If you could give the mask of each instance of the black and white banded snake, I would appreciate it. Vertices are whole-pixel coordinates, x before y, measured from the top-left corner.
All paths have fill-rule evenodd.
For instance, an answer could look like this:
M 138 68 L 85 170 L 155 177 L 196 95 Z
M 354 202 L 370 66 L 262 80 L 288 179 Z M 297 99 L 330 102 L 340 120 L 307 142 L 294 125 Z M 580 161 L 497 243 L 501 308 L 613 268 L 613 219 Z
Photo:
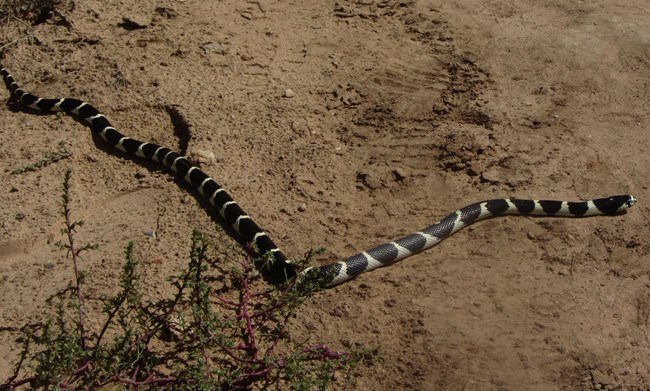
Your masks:
M 31 109 L 46 113 L 63 112 L 73 115 L 89 124 L 92 130 L 112 147 L 133 156 L 150 160 L 168 168 L 182 178 L 211 204 L 227 224 L 239 235 L 241 240 L 250 245 L 250 249 L 256 257 L 267 256 L 272 260 L 264 268 L 271 280 L 282 281 L 311 272 L 321 279 L 322 286 L 333 287 L 354 278 L 367 271 L 396 262 L 432 247 L 468 225 L 488 218 L 509 215 L 536 216 L 581 217 L 603 215 L 614 215 L 622 212 L 636 203 L 636 199 L 629 194 L 576 202 L 545 200 L 495 199 L 476 203 L 463 207 L 430 226 L 404 237 L 359 253 L 344 260 L 313 268 L 298 270 L 296 264 L 288 260 L 271 239 L 243 210 L 218 183 L 180 154 L 162 146 L 133 139 L 118 132 L 98 110 L 89 104 L 77 99 L 47 99 L 37 97 L 21 89 L 6 68 L 0 65 L 0 71 L 11 94 L 23 105 Z

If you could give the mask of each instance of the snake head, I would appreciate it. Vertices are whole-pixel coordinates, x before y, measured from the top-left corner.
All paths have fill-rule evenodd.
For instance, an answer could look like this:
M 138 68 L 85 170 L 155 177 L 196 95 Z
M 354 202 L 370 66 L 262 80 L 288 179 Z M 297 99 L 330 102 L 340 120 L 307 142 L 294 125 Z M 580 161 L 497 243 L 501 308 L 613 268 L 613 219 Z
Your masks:
M 629 195 L 619 195 L 606 198 L 596 199 L 592 201 L 594 205 L 602 214 L 609 215 L 613 215 L 623 213 L 627 209 L 633 206 L 637 201 L 636 197 Z
M 635 197 L 630 195 L 629 198 L 629 200 L 625 203 L 625 207 L 629 208 L 635 204 L 636 204 L 637 200 Z

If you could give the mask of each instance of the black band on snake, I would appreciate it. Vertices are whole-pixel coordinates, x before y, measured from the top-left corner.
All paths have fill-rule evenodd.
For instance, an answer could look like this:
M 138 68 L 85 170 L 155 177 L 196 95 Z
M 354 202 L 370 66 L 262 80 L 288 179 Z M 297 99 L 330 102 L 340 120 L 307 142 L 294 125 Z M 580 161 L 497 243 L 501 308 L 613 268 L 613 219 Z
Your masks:
M 325 287 L 335 286 L 376 268 L 388 265 L 430 248 L 470 224 L 489 218 L 508 215 L 538 216 L 581 217 L 618 214 L 635 204 L 636 200 L 632 195 L 622 195 L 577 202 L 542 200 L 497 199 L 475 203 L 462 208 L 430 226 L 397 240 L 383 244 L 335 263 L 299 271 L 294 263 L 288 260 L 271 239 L 218 183 L 180 154 L 162 146 L 133 139 L 122 134 L 111 126 L 110 122 L 94 106 L 77 99 L 50 99 L 40 98 L 24 91 L 17 84 L 6 68 L 0 66 L 0 71 L 12 95 L 24 106 L 44 113 L 64 112 L 75 116 L 89 124 L 92 130 L 111 146 L 128 154 L 156 162 L 176 173 L 208 200 L 225 222 L 231 226 L 244 242 L 249 244 L 253 254 L 260 258 L 269 257 L 262 271 L 272 281 L 285 281 L 299 274 L 314 273 Z

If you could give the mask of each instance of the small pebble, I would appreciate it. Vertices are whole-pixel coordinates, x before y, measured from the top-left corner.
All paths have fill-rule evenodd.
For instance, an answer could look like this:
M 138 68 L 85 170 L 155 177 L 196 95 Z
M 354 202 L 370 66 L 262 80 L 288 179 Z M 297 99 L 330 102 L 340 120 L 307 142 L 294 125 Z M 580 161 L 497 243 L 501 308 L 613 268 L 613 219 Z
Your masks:
M 399 168 L 397 168 L 393 170 L 393 175 L 396 181 L 400 181 L 404 180 L 407 176 L 405 172 L 401 169 Z
M 284 97 L 291 98 L 295 96 L 295 93 L 290 89 L 286 89 L 285 92 Z
M 307 207 L 305 203 L 301 203 L 298 207 L 298 211 L 303 212 L 305 211 Z
M 201 49 L 207 54 L 209 53 L 226 54 L 228 50 L 225 46 L 219 43 L 213 42 L 209 43 L 208 43 L 201 45 Z
M 191 154 L 192 159 L 199 163 L 204 164 L 211 164 L 215 162 L 216 160 L 216 156 L 214 152 L 210 150 L 201 149 L 197 149 Z
M 339 100 L 332 102 L 328 102 L 326 105 L 326 109 L 329 110 L 333 110 L 343 106 L 343 103 L 340 101 Z
M 144 235 L 155 239 L 157 237 L 156 235 L 156 231 L 152 229 L 144 232 Z
M 143 18 L 138 17 L 134 16 L 125 16 L 123 17 L 122 18 L 122 22 L 120 26 L 128 30 L 143 29 L 147 27 L 149 23 Z

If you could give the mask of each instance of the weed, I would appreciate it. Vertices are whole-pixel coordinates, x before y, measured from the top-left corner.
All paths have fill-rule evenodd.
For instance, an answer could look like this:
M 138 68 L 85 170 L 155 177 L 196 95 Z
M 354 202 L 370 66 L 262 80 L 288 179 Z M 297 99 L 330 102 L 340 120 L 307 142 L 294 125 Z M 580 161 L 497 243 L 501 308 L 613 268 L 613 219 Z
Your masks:
M 319 287 L 317 283 L 291 281 L 279 286 L 267 286 L 252 259 L 225 252 L 216 260 L 212 254 L 212 245 L 204 235 L 197 231 L 192 233 L 189 260 L 186 268 L 168 279 L 173 292 L 171 297 L 154 300 L 146 300 L 141 290 L 141 280 L 132 242 L 127 245 L 119 282 L 119 291 L 114 295 L 100 298 L 102 310 L 100 315 L 87 312 L 84 288 L 90 277 L 81 270 L 79 253 L 98 248 L 93 244 L 76 245 L 75 232 L 84 222 L 72 220 L 70 206 L 70 171 L 65 174 L 62 213 L 65 223 L 62 233 L 66 239 L 58 245 L 71 258 L 76 280 L 66 289 L 48 300 L 54 313 L 42 323 L 22 326 L 18 340 L 22 348 L 13 375 L 0 386 L 1 391 L 25 385 L 46 389 L 95 389 L 109 386 L 118 389 L 243 390 L 255 388 L 304 390 L 325 389 L 334 383 L 345 385 L 351 384 L 354 371 L 373 362 L 378 354 L 377 350 L 354 346 L 346 346 L 347 351 L 336 351 L 323 344 L 291 339 L 287 326 L 300 307 Z M 88 316 L 102 316 L 102 322 L 85 322 Z M 87 324 L 100 324 L 94 329 Z
M 35 171 L 48 165 L 59 161 L 67 158 L 72 155 L 66 148 L 64 140 L 59 143 L 59 150 L 54 152 L 48 152 L 42 159 L 38 161 L 15 169 L 11 171 L 11 175 L 16 175 L 31 171 Z

